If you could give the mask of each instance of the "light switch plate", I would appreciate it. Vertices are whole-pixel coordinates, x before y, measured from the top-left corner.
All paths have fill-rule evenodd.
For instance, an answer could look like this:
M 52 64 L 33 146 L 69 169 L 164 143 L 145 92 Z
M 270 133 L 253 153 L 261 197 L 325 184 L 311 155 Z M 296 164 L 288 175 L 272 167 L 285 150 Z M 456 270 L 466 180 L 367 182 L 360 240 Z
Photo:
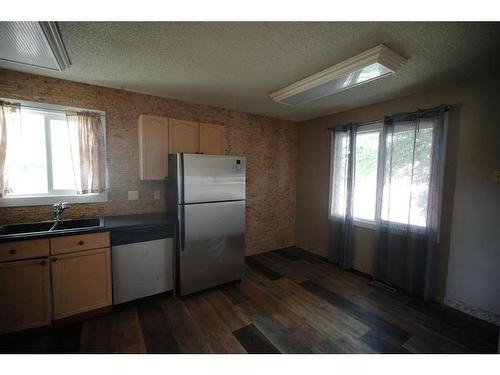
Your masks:
M 155 200 L 159 200 L 160 198 L 160 191 L 154 191 L 154 194 L 153 195 Z
M 138 200 L 138 191 L 128 191 L 128 200 Z

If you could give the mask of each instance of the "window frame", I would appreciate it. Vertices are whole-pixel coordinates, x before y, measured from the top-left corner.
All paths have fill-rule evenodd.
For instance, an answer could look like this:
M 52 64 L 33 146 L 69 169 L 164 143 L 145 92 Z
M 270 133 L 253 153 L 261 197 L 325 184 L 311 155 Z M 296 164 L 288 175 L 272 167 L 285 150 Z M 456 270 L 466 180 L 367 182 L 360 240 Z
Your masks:
M 48 205 L 63 201 L 70 203 L 100 203 L 108 201 L 108 192 L 82 194 L 78 194 L 73 190 L 53 190 L 53 170 L 52 166 L 50 122 L 53 119 L 61 120 L 61 116 L 65 116 L 65 111 L 82 111 L 95 112 L 101 114 L 101 119 L 104 129 L 104 141 L 107 147 L 106 137 L 106 112 L 92 109 L 72 107 L 53 104 L 27 101 L 5 98 L 0 98 L 0 100 L 11 103 L 18 103 L 27 110 L 31 112 L 40 112 L 44 114 L 44 119 L 47 166 L 47 183 L 48 193 L 42 194 L 27 194 L 11 195 L 0 198 L 0 207 L 14 207 L 27 206 Z M 106 146 L 105 153 L 107 159 L 107 148 Z

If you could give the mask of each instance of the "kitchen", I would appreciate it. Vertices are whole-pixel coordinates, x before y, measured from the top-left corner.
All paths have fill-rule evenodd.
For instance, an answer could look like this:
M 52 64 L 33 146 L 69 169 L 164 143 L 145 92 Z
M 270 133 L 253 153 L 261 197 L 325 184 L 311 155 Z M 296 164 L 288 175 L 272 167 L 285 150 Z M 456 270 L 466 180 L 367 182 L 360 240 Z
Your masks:
M 39 311 L 34 310 L 35 301 L 28 297 L 33 317 L 24 317 L 25 322 L 13 322 L 3 328 L 6 332 L 46 325 L 88 311 L 105 310 L 113 305 L 113 294 L 118 304 L 131 298 L 120 296 L 120 290 L 157 282 L 150 292 L 139 296 L 144 297 L 161 292 L 174 292 L 173 242 L 177 213 L 164 211 L 175 203 L 167 204 L 169 184 L 178 180 L 169 174 L 168 155 L 174 153 L 186 153 L 199 155 L 238 155 L 242 165 L 234 161 L 234 166 L 240 168 L 246 181 L 241 193 L 246 200 L 245 231 L 246 254 L 290 246 L 293 242 L 294 191 L 290 185 L 296 171 L 290 168 L 296 161 L 295 145 L 297 141 L 296 126 L 287 122 L 133 93 L 2 70 L 0 79 L 7 84 L 0 97 L 11 97 L 13 92 L 25 99 L 37 98 L 37 104 L 23 99 L 24 108 L 42 103 L 51 103 L 51 108 L 99 110 L 105 118 L 110 189 L 107 193 L 108 202 L 90 203 L 71 203 L 61 215 L 63 226 L 81 225 L 81 228 L 68 228 L 50 231 L 50 240 L 37 238 L 47 236 L 46 228 L 33 228 L 34 233 L 8 235 L 9 231 L 26 231 L 31 229 L 4 226 L 2 240 L 7 258 L 1 260 L 19 260 L 20 264 L 27 259 L 49 263 L 49 251 L 52 262 L 52 284 L 54 288 L 54 265 L 62 265 L 56 258 L 75 247 L 76 251 L 89 250 L 89 256 L 97 249 L 107 249 L 109 253 L 94 255 L 95 261 L 88 263 L 86 273 L 75 274 L 78 264 L 61 272 L 61 278 L 73 274 L 82 279 L 68 280 L 71 285 L 88 290 L 87 279 L 94 278 L 96 292 L 92 301 L 67 301 L 69 306 L 54 306 L 54 315 L 50 312 L 54 290 L 50 291 L 50 281 L 43 279 L 48 287 L 40 296 L 44 296 L 45 301 L 37 300 Z M 4 220 L 8 222 L 47 222 L 52 225 L 53 207 L 48 205 L 32 207 L 2 207 Z M 143 267 L 135 280 L 123 280 L 116 268 L 120 263 L 123 274 L 131 271 L 126 265 L 135 260 Z M 164 248 L 156 251 L 162 255 L 143 260 L 144 254 L 155 251 L 148 248 L 157 243 Z M 61 300 L 82 295 L 81 289 L 62 291 Z M 18 244 L 10 241 L 17 237 L 45 242 L 22 241 L 28 248 L 18 248 Z M 163 272 L 151 273 L 151 266 L 165 265 Z M 39 86 L 46 94 L 31 94 L 31 87 Z M 102 273 L 96 274 L 98 255 L 102 258 Z M 120 258 L 123 252 L 134 253 L 138 258 Z M 27 96 L 22 94 L 23 79 L 30 92 Z M 71 241 L 66 245 L 55 245 L 58 237 L 63 241 Z M 21 285 L 16 280 L 6 281 L 10 285 Z M 125 286 L 117 289 L 118 280 L 125 282 Z M 30 246 L 42 252 L 34 256 Z M 16 277 L 26 279 L 24 274 L 16 271 Z M 240 269 L 243 263 L 243 253 L 239 254 Z M 137 251 L 146 244 L 146 253 Z M 79 108 L 69 107 L 78 100 Z M 147 274 L 150 280 L 145 280 L 139 274 Z M 33 279 L 34 285 L 40 285 L 40 279 Z M 126 243 L 140 243 L 127 248 Z M 64 250 L 60 252 L 55 249 L 62 246 Z M 163 283 L 158 284 L 158 277 L 162 278 Z M 16 85 L 8 88 L 9 81 Z M 214 168 L 203 168 L 208 172 Z M 240 252 L 245 248 L 241 243 Z
M 40 22 L 0 22 L 0 165 L 2 170 L 0 210 L 0 353 L 161 354 L 325 354 L 496 353 L 498 349 L 498 318 L 496 252 L 491 229 L 499 218 L 491 208 L 498 197 L 498 169 L 494 155 L 498 131 L 495 127 L 498 74 L 486 56 L 497 62 L 499 23 L 312 23 Z M 23 55 L 12 37 L 25 33 L 48 46 L 40 56 Z M 316 62 L 307 64 L 308 53 L 296 57 L 294 48 L 305 48 L 297 35 L 318 42 L 309 46 Z M 366 40 L 349 46 L 342 44 L 354 29 L 365 31 Z M 337 54 L 323 56 L 327 43 L 338 33 Z M 474 69 L 464 68 L 470 53 L 478 62 Z M 291 72 L 279 64 L 297 57 Z M 444 69 L 455 72 L 428 85 Z M 382 142 L 393 130 L 397 144 Z M 447 44 L 454 52 L 442 57 L 439 52 Z M 282 68 L 272 70 L 262 56 Z M 487 227 L 477 226 L 484 216 L 489 218 Z M 271 29 L 277 37 L 262 42 Z M 433 39 L 437 29 L 447 37 Z M 393 265 L 397 272 L 381 274 Z M 475 191 L 465 193 L 473 180 Z M 397 188 L 386 188 L 391 178 Z M 466 156 L 475 154 L 474 164 Z

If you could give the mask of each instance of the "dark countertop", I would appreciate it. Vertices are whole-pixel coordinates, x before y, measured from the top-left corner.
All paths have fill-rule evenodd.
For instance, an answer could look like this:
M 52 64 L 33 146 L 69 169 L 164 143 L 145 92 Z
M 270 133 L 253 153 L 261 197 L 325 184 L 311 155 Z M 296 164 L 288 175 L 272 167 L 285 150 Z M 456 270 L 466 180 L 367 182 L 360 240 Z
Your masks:
M 175 218 L 167 216 L 167 213 L 149 213 L 145 214 L 122 215 L 103 217 L 102 220 L 103 224 L 99 227 L 82 228 L 62 230 L 26 233 L 20 234 L 14 234 L 0 235 L 0 242 L 43 238 L 86 233 L 104 232 L 108 231 L 112 233 L 115 232 L 141 229 L 145 230 L 148 229 L 169 228 L 169 233 L 173 233 L 173 226 L 175 223 Z
M 175 218 L 169 216 L 165 213 L 148 213 L 146 214 L 135 214 L 129 215 L 109 216 L 104 218 L 104 228 L 110 231 L 128 229 L 137 229 L 151 227 L 157 227 L 175 225 Z

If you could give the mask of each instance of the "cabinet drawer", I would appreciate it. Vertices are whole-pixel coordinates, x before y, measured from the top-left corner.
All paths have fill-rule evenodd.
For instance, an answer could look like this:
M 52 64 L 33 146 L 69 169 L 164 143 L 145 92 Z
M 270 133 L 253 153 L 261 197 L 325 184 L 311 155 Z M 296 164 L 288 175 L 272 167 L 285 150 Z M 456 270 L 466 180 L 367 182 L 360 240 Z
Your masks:
M 110 246 L 109 236 L 109 232 L 98 232 L 100 233 L 95 233 L 75 235 L 60 237 L 55 237 L 50 239 L 51 255 L 69 253 L 77 251 L 102 248 L 106 248 Z
M 34 240 L 25 240 L 0 243 L 0 262 L 41 257 L 45 257 L 49 255 L 49 239 L 38 239 Z

